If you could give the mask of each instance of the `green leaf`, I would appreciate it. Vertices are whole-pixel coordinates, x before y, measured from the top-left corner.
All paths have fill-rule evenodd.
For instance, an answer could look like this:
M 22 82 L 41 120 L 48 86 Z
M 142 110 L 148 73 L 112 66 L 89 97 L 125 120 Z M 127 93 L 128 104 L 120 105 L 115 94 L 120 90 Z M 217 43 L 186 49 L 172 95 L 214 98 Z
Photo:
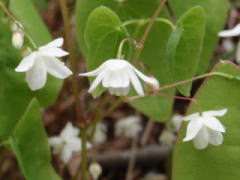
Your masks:
M 106 60 L 116 58 L 117 50 L 121 40 L 125 37 L 127 36 L 127 32 L 121 27 L 121 22 L 119 18 L 113 11 L 108 8 L 102 6 L 97 8 L 90 14 L 86 28 L 85 35 L 85 37 L 89 54 L 87 57 L 87 67 L 88 71 L 90 71 L 96 68 Z M 96 97 L 101 94 L 102 90 L 100 88 L 92 94 Z
M 197 103 L 192 103 L 189 108 L 187 114 L 190 114 L 198 111 L 219 110 L 227 108 L 228 112 L 224 116 L 219 118 L 226 128 L 226 133 L 223 134 L 224 138 L 223 144 L 217 147 L 211 145 L 203 150 L 196 150 L 191 142 L 182 142 L 183 137 L 185 136 L 187 123 L 184 123 L 179 132 L 176 146 L 174 150 L 173 162 L 172 179 L 175 180 L 211 180 L 215 179 L 220 180 L 238 180 L 240 176 L 239 166 L 240 154 L 239 155 L 240 147 L 240 127 L 239 125 L 240 121 L 239 117 L 240 111 L 240 95 L 239 91 L 240 87 L 240 81 L 227 79 L 219 76 L 212 77 L 209 77 L 203 84 L 195 96 Z M 236 76 L 240 76 L 240 68 L 229 62 L 220 62 L 213 70 L 213 71 L 225 73 Z
M 33 5 L 32 0 L 10 0 L 9 7 L 10 10 L 17 19 L 21 22 L 24 27 L 24 28 L 29 34 L 36 44 L 39 46 L 43 45 L 51 41 L 51 37 L 46 26 L 43 22 L 37 11 Z
M 204 11 L 202 7 L 194 7 L 183 15 L 178 21 L 177 23 L 177 27 L 181 27 L 183 30 L 178 46 L 175 53 L 175 70 L 174 77 L 175 81 L 180 81 L 188 79 L 193 77 L 196 73 L 198 67 L 200 54 L 202 49 L 202 44 L 204 36 L 205 28 L 205 15 Z M 186 96 L 189 96 L 190 94 L 191 87 L 192 83 L 188 83 L 177 87 L 180 93 L 181 93 Z
M 20 120 L 10 140 L 12 148 L 16 155 L 21 169 L 24 175 L 27 180 L 60 180 L 59 176 L 55 172 L 51 165 L 51 159 L 50 150 L 48 146 L 48 138 L 46 133 L 42 124 L 41 118 L 42 114 L 41 115 L 40 107 L 36 99 L 34 99 L 30 102 L 26 111 Z
M 102 5 L 107 7 L 111 9 L 116 13 L 118 14 L 122 21 L 127 21 L 133 19 L 135 19 L 150 18 L 156 9 L 159 3 L 159 0 L 130 0 L 123 2 L 119 2 L 116 0 L 77 0 L 76 9 L 76 18 L 77 32 L 77 36 L 81 51 L 82 51 L 85 56 L 88 54 L 86 46 L 86 43 L 84 39 L 84 33 L 89 15 L 92 11 L 94 9 Z M 165 14 L 164 10 L 161 14 Z
M 197 5 L 199 5 L 203 7 L 207 16 L 206 17 L 206 31 L 203 44 L 203 49 L 201 53 L 200 59 L 200 63 L 198 69 L 198 73 L 202 73 L 208 70 L 209 62 L 213 55 L 213 51 L 215 50 L 218 40 L 218 38 L 217 33 L 222 30 L 225 24 L 228 10 L 229 8 L 228 4 L 228 0 L 185 0 L 184 3 L 182 1 L 178 0 L 169 0 L 170 4 L 173 9 L 173 11 L 177 17 L 181 16 L 187 11 L 193 7 Z
M 179 47 L 180 40 L 182 36 L 183 32 L 183 28 L 178 26 L 172 31 L 172 32 L 169 38 L 166 50 L 165 58 L 168 62 L 170 70 L 171 82 L 174 82 L 175 66 L 175 57 L 177 49 L 178 45 Z
M 53 103 L 57 97 L 62 86 L 62 80 L 57 79 L 51 76 L 48 76 L 48 80 L 46 85 L 43 89 L 36 91 L 31 91 L 27 85 L 25 78 L 25 73 L 19 73 L 14 71 L 14 70 L 20 62 L 22 58 L 19 51 L 13 48 L 11 41 L 12 35 L 9 24 L 4 23 L 0 21 L 0 78 L 0 111 L 1 115 L 0 120 L 1 124 L 0 129 L 0 137 L 5 138 L 9 137 L 18 121 L 22 115 L 24 113 L 29 102 L 33 97 L 37 97 L 42 107 L 47 107 Z M 18 1 L 10 0 L 10 8 L 16 17 L 24 26 L 27 31 L 32 37 L 36 44 L 41 45 L 47 43 L 51 40 L 49 33 L 32 5 L 32 2 L 28 0 L 24 0 Z
M 171 23 L 168 23 L 164 20 L 159 19 L 155 24 L 148 37 L 144 45 L 143 51 L 139 61 L 144 63 L 149 68 L 150 74 L 159 80 L 161 86 L 167 85 L 167 84 L 171 83 L 171 76 L 170 65 L 167 59 L 165 59 L 165 54 L 168 42 L 169 37 L 174 27 Z M 166 121 L 169 117 L 172 111 L 173 99 L 168 97 L 158 96 L 150 96 L 148 97 L 144 97 L 133 101 L 131 104 L 132 105 L 143 113 L 148 116 L 153 120 L 160 122 Z M 172 96 L 176 93 L 174 88 L 160 92 L 163 94 L 166 94 Z M 135 39 L 140 39 L 141 35 L 142 35 L 146 28 L 147 24 L 140 27 L 137 38 Z

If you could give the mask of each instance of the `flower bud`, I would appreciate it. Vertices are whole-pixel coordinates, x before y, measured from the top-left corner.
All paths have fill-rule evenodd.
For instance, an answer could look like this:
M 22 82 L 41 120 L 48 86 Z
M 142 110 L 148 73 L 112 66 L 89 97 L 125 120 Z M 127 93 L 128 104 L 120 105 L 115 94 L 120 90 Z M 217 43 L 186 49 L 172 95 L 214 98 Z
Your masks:
M 23 32 L 19 31 L 17 31 L 13 33 L 12 39 L 12 43 L 15 48 L 20 49 L 22 48 L 24 41 L 24 36 Z
M 97 162 L 93 162 L 95 163 L 90 164 L 89 169 L 89 171 L 94 180 L 97 180 L 102 173 L 102 168 Z

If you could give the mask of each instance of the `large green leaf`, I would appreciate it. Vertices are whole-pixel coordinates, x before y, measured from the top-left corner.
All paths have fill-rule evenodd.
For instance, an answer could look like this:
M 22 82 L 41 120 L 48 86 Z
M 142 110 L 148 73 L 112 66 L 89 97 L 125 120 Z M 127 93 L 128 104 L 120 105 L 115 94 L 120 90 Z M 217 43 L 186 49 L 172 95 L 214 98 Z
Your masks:
M 87 67 L 88 71 L 97 68 L 100 64 L 109 59 L 111 59 L 116 58 L 117 50 L 121 40 L 125 38 L 127 36 L 127 32 L 121 27 L 121 22 L 119 18 L 113 11 L 103 6 L 97 8 L 90 14 L 86 28 L 85 35 L 86 42 L 89 54 L 87 57 Z M 103 90 L 98 90 L 94 93 L 93 93 L 95 97 L 99 95 L 102 91 Z
M 190 105 L 187 114 L 190 114 L 194 112 L 210 110 L 218 110 L 226 108 L 229 110 L 224 117 L 219 118 L 226 128 L 226 133 L 224 133 L 224 141 L 222 145 L 218 147 L 214 146 L 210 146 L 203 150 L 196 150 L 191 142 L 181 142 L 186 132 L 186 123 L 184 123 L 179 132 L 176 146 L 174 152 L 173 162 L 172 179 L 175 180 L 214 180 L 212 179 L 221 180 L 238 180 L 240 176 L 240 170 L 239 172 L 240 164 L 239 165 L 240 157 L 240 125 L 240 121 L 239 117 L 240 113 L 240 95 L 239 91 L 240 87 L 240 81 L 227 79 L 226 78 L 214 76 L 207 79 L 198 91 L 195 97 L 197 102 Z M 212 70 L 214 71 L 221 72 L 237 76 L 240 76 L 240 68 L 228 62 L 221 62 Z
M 17 157 L 19 164 L 24 175 L 27 180 L 60 180 L 60 179 L 53 169 L 51 165 L 51 159 L 50 150 L 48 146 L 48 138 L 46 133 L 42 124 L 41 117 L 42 116 L 41 112 L 40 107 L 36 99 L 33 99 L 30 103 L 26 111 L 20 120 L 14 131 L 13 135 L 10 140 L 11 146 Z
M 62 80 L 57 79 L 50 76 L 48 76 L 48 81 L 45 87 L 42 89 L 34 92 L 29 89 L 25 80 L 25 73 L 18 73 L 14 71 L 14 70 L 20 62 L 22 58 L 19 51 L 13 48 L 11 42 L 11 38 L 12 34 L 9 28 L 9 24 L 3 23 L 1 20 L 0 25 L 0 68 L 0 80 L 1 84 L 0 89 L 0 111 L 1 115 L 0 120 L 1 124 L 0 129 L 0 138 L 7 138 L 12 132 L 17 122 L 24 112 L 29 102 L 33 97 L 37 97 L 39 102 L 40 102 L 41 106 L 46 107 L 52 104 L 55 100 L 62 86 Z M 41 45 L 46 43 L 51 40 L 49 33 L 29 0 L 24 0 L 18 1 L 10 0 L 10 6 L 12 11 L 16 17 L 24 26 L 27 31 L 32 37 L 36 44 Z
M 228 0 L 185 0 L 184 2 L 179 0 L 169 0 L 170 3 L 176 16 L 179 17 L 181 16 L 187 11 L 193 7 L 197 5 L 199 5 L 203 7 L 207 16 L 206 17 L 206 31 L 203 44 L 203 50 L 201 54 L 199 67 L 198 70 L 199 74 L 204 72 L 208 69 L 209 61 L 213 55 L 213 52 L 216 47 L 218 40 L 217 34 L 223 27 L 226 21 L 227 12 L 229 7 L 228 6 Z
M 154 12 L 159 4 L 160 0 L 130 0 L 123 2 L 119 2 L 116 0 L 77 0 L 76 8 L 77 26 L 77 31 L 78 41 L 81 49 L 85 56 L 87 53 L 86 43 L 84 39 L 84 33 L 89 15 L 93 9 L 97 7 L 102 5 L 110 8 L 118 14 L 122 21 L 125 21 L 133 19 L 138 19 L 147 18 L 151 17 Z
M 169 60 L 165 58 L 165 54 L 168 42 L 169 37 L 174 27 L 171 23 L 169 23 L 163 19 L 163 20 L 159 19 L 154 26 L 149 35 L 144 45 L 144 48 L 141 56 L 139 60 L 145 64 L 150 70 L 150 74 L 159 80 L 161 86 L 167 85 L 167 84 L 171 83 L 171 76 L 170 65 L 168 61 Z M 130 103 L 136 108 L 148 116 L 153 120 L 160 122 L 164 121 L 168 119 L 172 111 L 173 98 L 166 97 L 160 96 L 152 96 L 148 97 L 144 97 L 134 101 Z M 140 27 L 137 37 L 134 38 L 139 39 L 146 28 L 147 24 Z M 173 88 L 168 90 L 161 92 L 163 94 L 174 95 L 175 89 Z
M 175 70 L 174 77 L 175 81 L 180 81 L 188 79 L 193 77 L 196 73 L 199 63 L 199 59 L 201 52 L 202 48 L 202 44 L 204 36 L 205 28 L 205 15 L 204 11 L 202 7 L 194 7 L 183 15 L 178 21 L 177 23 L 177 27 L 179 27 L 183 29 L 183 31 L 175 53 Z M 177 88 L 183 95 L 188 96 L 190 95 L 191 85 L 193 84 L 189 83 L 177 87 Z

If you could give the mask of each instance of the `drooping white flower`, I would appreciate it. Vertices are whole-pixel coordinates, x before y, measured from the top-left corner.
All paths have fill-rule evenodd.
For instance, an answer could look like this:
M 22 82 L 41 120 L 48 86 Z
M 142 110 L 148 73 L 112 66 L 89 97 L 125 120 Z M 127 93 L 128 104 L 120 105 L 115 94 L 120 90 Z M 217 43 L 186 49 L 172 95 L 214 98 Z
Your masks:
M 138 70 L 126 60 L 116 59 L 111 59 L 106 61 L 102 64 L 96 69 L 90 72 L 80 74 L 80 76 L 97 76 L 93 83 L 92 84 L 89 90 L 89 92 L 93 92 L 100 83 L 102 82 L 102 86 L 108 89 L 111 95 L 121 96 L 125 96 L 129 93 L 130 89 L 130 84 L 131 82 L 136 91 L 139 95 L 143 96 L 144 94 L 143 88 L 139 78 L 146 82 L 150 84 L 156 84 L 156 81 L 149 77 L 145 75 Z
M 73 154 L 73 153 L 77 153 L 81 151 L 81 140 L 79 137 L 79 129 L 75 127 L 73 127 L 72 123 L 68 122 L 65 127 L 61 132 L 59 136 L 54 136 L 49 138 L 49 145 L 53 147 L 53 150 L 55 154 L 60 154 L 60 157 L 63 162 L 66 163 L 70 160 Z M 87 148 L 91 148 L 91 144 L 87 143 Z
M 72 74 L 71 70 L 66 66 L 65 67 L 64 63 L 57 59 L 56 57 L 62 57 L 68 55 L 68 52 L 64 51 L 60 48 L 63 44 L 63 38 L 59 38 L 43 46 L 39 47 L 37 51 L 32 52 L 30 55 L 25 57 L 18 66 L 15 70 L 17 72 L 26 72 L 26 80 L 29 86 L 32 90 L 37 90 L 43 88 L 46 82 L 47 78 L 47 73 L 48 73 L 60 79 L 64 79 Z
M 182 140 L 185 141 L 183 142 L 193 140 L 194 146 L 198 149 L 203 149 L 207 147 L 209 143 L 210 144 L 217 146 L 222 144 L 223 140 L 223 135 L 221 134 L 225 132 L 225 128 L 224 127 L 221 123 L 215 116 L 219 117 L 224 115 L 227 111 L 227 109 L 221 109 L 223 110 L 213 111 L 207 111 L 200 113 L 198 112 L 190 115 L 183 118 L 184 121 L 190 121 L 187 127 L 186 137 Z
M 124 118 L 117 121 L 115 129 L 115 135 L 118 136 L 125 136 L 130 138 L 134 138 L 138 136 L 142 129 L 141 122 L 141 120 L 139 116 L 131 116 Z
M 237 25 L 233 28 L 229 30 L 225 30 L 218 33 L 220 34 L 217 34 L 221 37 L 229 37 L 240 36 L 240 24 Z

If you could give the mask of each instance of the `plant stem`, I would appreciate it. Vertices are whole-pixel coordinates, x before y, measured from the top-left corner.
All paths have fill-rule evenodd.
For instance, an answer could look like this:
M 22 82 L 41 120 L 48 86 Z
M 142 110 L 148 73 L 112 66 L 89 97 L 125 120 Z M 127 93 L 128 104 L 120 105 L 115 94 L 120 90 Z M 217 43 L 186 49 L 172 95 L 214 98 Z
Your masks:
M 134 137 L 132 140 L 131 148 L 131 152 L 129 160 L 128 167 L 127 171 L 126 180 L 131 180 L 133 179 L 133 175 L 132 172 L 133 172 L 136 160 L 137 147 L 138 137 Z
M 85 128 L 80 128 L 81 144 L 81 163 L 74 178 L 76 180 L 78 180 L 80 176 L 81 178 L 81 180 L 88 180 L 87 162 L 87 129 Z
M 81 125 L 79 126 L 84 126 L 85 122 L 85 119 L 82 113 L 81 108 L 80 102 L 80 98 L 79 93 L 80 95 L 80 90 L 78 80 L 78 67 L 76 59 L 74 53 L 74 44 L 72 43 L 73 41 L 71 37 L 71 27 L 68 10 L 66 2 L 66 0 L 58 0 L 61 9 L 63 20 L 64 25 L 66 42 L 67 46 L 67 50 L 69 51 L 69 59 L 71 66 L 71 70 L 73 71 L 72 82 L 72 88 L 75 99 L 75 105 L 78 123 Z
M 133 62 L 138 60 L 142 52 L 144 44 L 154 24 L 160 13 L 164 6 L 167 1 L 168 0 L 162 0 L 157 9 L 153 15 L 150 22 L 149 23 L 139 43 L 140 45 L 141 43 L 142 47 L 137 49 L 133 58 Z
M 171 16 L 172 20 L 172 22 L 176 23 L 174 22 L 176 22 L 176 17 L 171 6 L 169 2 L 167 0 L 166 5 L 166 6 L 170 16 Z
M 211 73 L 207 73 L 196 77 L 181 81 L 168 85 L 165 86 L 154 90 L 146 93 L 144 96 L 150 96 L 157 92 L 161 91 L 178 86 L 184 84 L 200 79 L 207 77 L 213 76 L 217 76 L 226 77 L 224 78 L 239 80 L 240 82 L 240 76 L 235 76 L 224 73 L 218 72 L 209 72 Z M 130 101 L 143 97 L 143 96 L 133 96 L 129 98 L 126 98 L 127 103 L 129 101 Z
M 126 38 L 122 40 L 119 46 L 117 55 L 117 59 L 121 59 L 122 55 L 123 47 L 125 43 L 129 41 L 131 43 L 137 48 L 142 48 L 142 45 L 138 43 L 135 39 L 131 38 Z
M 34 41 L 31 37 L 20 24 L 16 19 L 10 12 L 4 4 L 4 3 L 0 1 L 0 6 L 5 13 L 17 26 L 17 27 L 21 29 L 21 30 L 30 42 L 35 49 L 37 49 L 37 46 Z

